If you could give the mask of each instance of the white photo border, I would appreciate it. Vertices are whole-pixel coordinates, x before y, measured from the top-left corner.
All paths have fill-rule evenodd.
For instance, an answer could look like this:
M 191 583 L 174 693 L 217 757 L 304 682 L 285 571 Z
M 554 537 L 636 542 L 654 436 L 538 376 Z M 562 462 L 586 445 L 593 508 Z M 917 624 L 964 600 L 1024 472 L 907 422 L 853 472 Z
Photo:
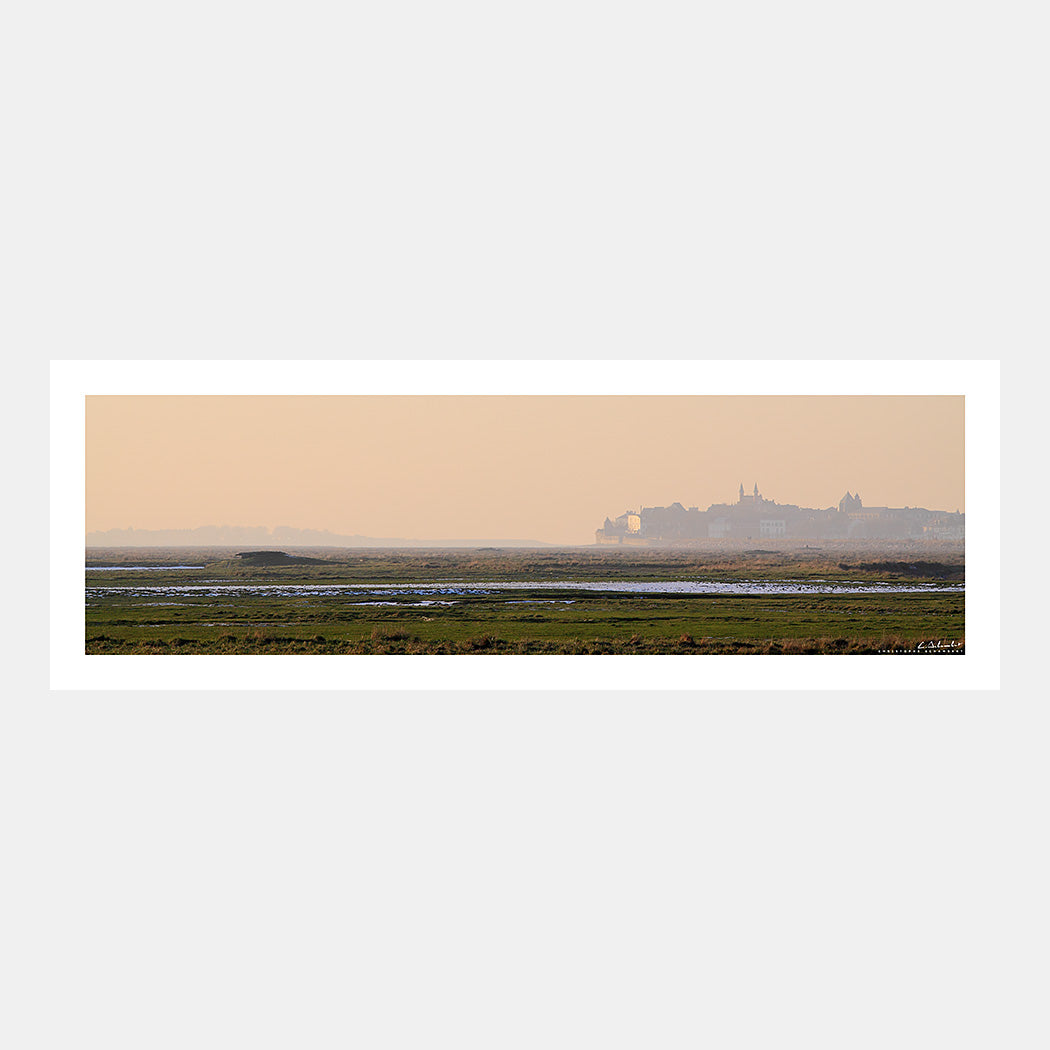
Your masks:
M 1000 685 L 1000 370 L 998 361 L 770 360 L 730 361 L 559 361 L 546 370 L 533 361 L 272 361 L 52 360 L 50 375 L 50 680 L 51 689 L 420 690 L 563 689 L 608 691 L 689 690 L 998 689 Z M 513 656 L 86 656 L 84 652 L 85 397 L 92 394 L 331 395 L 744 395 L 960 395 L 965 397 L 965 474 L 967 499 L 966 652 L 961 655 L 880 655 L 859 662 L 855 656 L 799 656 L 782 659 L 729 655 L 691 659 L 675 656 Z

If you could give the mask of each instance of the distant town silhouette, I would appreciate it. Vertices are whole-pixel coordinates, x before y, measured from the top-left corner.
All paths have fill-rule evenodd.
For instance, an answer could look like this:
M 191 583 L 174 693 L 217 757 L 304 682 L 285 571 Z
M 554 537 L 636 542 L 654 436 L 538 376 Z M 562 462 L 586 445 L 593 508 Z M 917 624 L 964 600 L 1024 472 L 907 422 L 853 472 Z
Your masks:
M 914 507 L 893 508 L 881 506 L 865 507 L 859 494 L 847 492 L 836 506 L 818 509 L 778 503 L 761 495 L 756 482 L 751 493 L 746 493 L 742 482 L 736 503 L 713 504 L 705 511 L 676 502 L 667 507 L 643 507 L 625 512 L 614 519 L 606 518 L 603 526 L 595 531 L 595 541 L 599 544 L 631 544 L 644 545 L 669 541 L 723 539 L 921 539 L 964 540 L 965 514 Z
M 859 493 L 846 492 L 836 506 L 819 509 L 778 503 L 761 495 L 756 482 L 749 494 L 741 483 L 736 502 L 711 504 L 705 511 L 676 502 L 668 506 L 640 507 L 606 520 L 594 533 L 594 544 L 651 545 L 672 542 L 731 539 L 866 540 L 930 539 L 962 541 L 965 537 L 965 514 L 917 507 L 865 506 Z M 87 547 L 227 547 L 272 545 L 297 547 L 390 548 L 552 547 L 557 545 L 538 540 L 497 538 L 427 539 L 338 534 L 331 531 L 288 527 L 210 525 L 183 529 L 110 529 L 86 534 Z

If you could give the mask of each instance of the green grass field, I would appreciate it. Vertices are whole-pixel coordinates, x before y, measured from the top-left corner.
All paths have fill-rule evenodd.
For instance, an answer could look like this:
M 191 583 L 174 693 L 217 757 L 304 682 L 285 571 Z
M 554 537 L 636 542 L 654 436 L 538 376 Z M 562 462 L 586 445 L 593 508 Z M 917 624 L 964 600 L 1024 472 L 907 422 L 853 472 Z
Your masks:
M 913 551 L 693 551 L 638 549 L 627 552 L 585 549 L 565 551 L 326 551 L 319 563 L 274 567 L 243 564 L 227 552 L 89 552 L 88 565 L 110 565 L 87 572 L 86 652 L 94 654 L 565 654 L 846 653 L 917 652 L 943 655 L 964 652 L 964 592 L 863 593 L 855 588 L 874 581 L 911 586 L 962 584 L 965 575 L 961 551 L 918 556 Z M 559 589 L 558 582 L 581 581 L 824 581 L 852 589 L 836 594 L 721 594 L 666 595 Z M 231 588 L 260 585 L 354 585 L 352 591 L 312 594 L 237 591 Z M 443 586 L 501 581 L 525 584 L 522 589 L 476 594 L 434 592 Z M 426 584 L 427 594 L 396 591 L 364 593 L 370 586 Z M 144 594 L 142 588 L 189 587 L 205 589 Z M 149 571 L 122 571 L 122 563 L 155 566 Z

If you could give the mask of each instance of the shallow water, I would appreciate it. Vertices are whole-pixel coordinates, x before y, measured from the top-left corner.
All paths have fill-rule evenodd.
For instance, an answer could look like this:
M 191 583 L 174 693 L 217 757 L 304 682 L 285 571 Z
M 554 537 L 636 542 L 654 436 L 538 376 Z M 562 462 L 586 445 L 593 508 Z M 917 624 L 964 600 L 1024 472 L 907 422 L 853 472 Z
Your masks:
M 695 580 L 665 581 L 515 581 L 427 584 L 219 584 L 212 582 L 199 584 L 120 587 L 88 587 L 86 593 L 88 601 L 121 596 L 128 598 L 158 598 L 165 597 L 212 598 L 253 595 L 265 597 L 338 597 L 381 598 L 394 595 L 435 596 L 483 596 L 505 591 L 583 591 L 649 595 L 752 595 L 761 594 L 776 595 L 894 593 L 964 593 L 964 585 L 955 583 L 913 584 L 890 582 L 835 584 L 824 581 L 778 581 L 756 580 L 717 581 Z
M 356 606 L 386 606 L 409 607 L 444 605 L 453 605 L 457 603 L 452 600 L 426 600 L 406 602 L 375 600 L 369 601 L 353 602 L 349 604 Z
M 85 566 L 85 571 L 105 571 L 109 572 L 118 571 L 164 571 L 182 569 L 198 569 L 202 566 L 186 565 L 115 565 L 113 566 Z

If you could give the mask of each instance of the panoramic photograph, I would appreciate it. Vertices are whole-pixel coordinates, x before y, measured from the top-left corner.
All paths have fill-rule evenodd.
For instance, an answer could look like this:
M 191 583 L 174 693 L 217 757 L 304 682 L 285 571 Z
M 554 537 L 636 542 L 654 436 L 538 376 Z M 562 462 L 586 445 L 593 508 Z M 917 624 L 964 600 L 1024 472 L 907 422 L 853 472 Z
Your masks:
M 947 656 L 965 653 L 964 396 L 749 395 L 121 395 L 85 397 L 85 652 L 89 655 L 886 655 Z

